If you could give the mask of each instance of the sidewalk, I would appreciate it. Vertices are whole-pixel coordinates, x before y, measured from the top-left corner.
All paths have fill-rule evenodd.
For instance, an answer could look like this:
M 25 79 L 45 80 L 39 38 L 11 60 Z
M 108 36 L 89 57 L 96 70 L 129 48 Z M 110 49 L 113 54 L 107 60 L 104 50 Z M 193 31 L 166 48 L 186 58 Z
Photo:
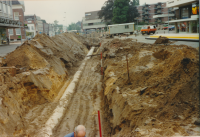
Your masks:
M 16 42 L 18 43 L 11 43 L 8 45 L 9 44 L 0 45 L 0 57 L 4 57 L 5 56 L 9 53 L 13 51 L 19 46 L 21 46 L 21 42 Z

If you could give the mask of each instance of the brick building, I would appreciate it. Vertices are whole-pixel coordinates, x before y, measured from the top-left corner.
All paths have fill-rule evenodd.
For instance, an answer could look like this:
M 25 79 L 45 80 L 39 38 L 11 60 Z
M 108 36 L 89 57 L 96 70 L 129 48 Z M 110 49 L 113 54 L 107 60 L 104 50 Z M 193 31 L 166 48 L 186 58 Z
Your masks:
M 26 35 L 24 25 L 24 17 L 25 7 L 23 2 L 20 2 L 16 0 L 17 1 L 12 1 L 12 13 L 13 19 L 20 22 L 22 27 L 20 28 L 10 28 L 6 30 L 7 37 L 8 35 L 10 39 L 10 41 L 14 41 L 21 40 L 21 35 L 22 37 L 22 39 L 26 39 Z
M 27 24 L 28 28 L 27 30 L 26 28 L 26 32 L 29 33 L 28 36 L 29 34 L 28 38 L 30 35 L 31 38 L 35 37 L 36 33 L 37 35 L 36 28 L 36 23 L 37 19 L 36 21 L 36 15 L 35 14 L 33 15 L 25 15 L 25 24 Z
M 168 21 L 168 11 L 169 13 L 169 20 L 173 20 L 175 16 L 174 11 L 173 12 L 172 8 L 167 8 L 166 6 L 166 2 L 157 2 L 159 3 L 150 4 L 146 4 L 138 6 L 137 7 L 139 14 L 140 12 L 140 18 L 139 16 L 138 22 L 142 22 L 154 24 L 160 24 L 165 22 Z

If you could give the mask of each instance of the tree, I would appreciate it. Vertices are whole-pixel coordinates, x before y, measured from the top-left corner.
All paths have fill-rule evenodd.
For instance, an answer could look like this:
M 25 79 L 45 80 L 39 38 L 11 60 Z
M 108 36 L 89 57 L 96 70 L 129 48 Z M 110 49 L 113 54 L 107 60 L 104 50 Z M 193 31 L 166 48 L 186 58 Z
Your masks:
M 128 20 L 127 19 L 129 7 L 129 4 L 130 0 L 115 0 L 114 4 L 113 15 L 112 21 L 115 23 L 126 23 Z
M 109 24 L 112 24 L 110 22 L 112 21 L 113 15 L 114 0 L 107 0 L 101 8 L 101 9 L 98 13 L 99 18 L 103 19 L 103 20 Z
M 78 24 L 78 22 L 76 23 L 71 23 L 67 28 L 68 32 L 70 30 L 81 30 L 81 26 L 76 24 Z
M 54 22 L 55 30 L 57 31 L 58 26 L 58 22 L 60 21 L 55 20 Z
M 98 13 L 100 19 L 101 18 L 105 21 L 108 26 L 109 23 L 109 25 L 113 23 L 112 21 L 114 12 L 116 13 L 114 21 L 115 20 L 119 20 L 120 16 L 122 18 L 121 21 L 122 22 L 113 22 L 116 23 L 127 23 L 137 21 L 133 19 L 140 16 L 139 15 L 137 8 L 134 6 L 139 5 L 139 0 L 111 0 L 107 0 L 104 4 L 101 9 Z M 119 6 L 115 6 L 114 3 L 118 3 Z M 125 5 L 120 5 L 124 3 L 124 1 L 126 6 L 124 7 L 123 6 Z M 127 9 L 127 5 L 128 7 L 128 12 Z M 126 10 L 124 12 L 123 8 L 124 9 Z M 121 8 L 118 7 L 122 6 L 121 7 Z
M 138 12 L 137 8 L 135 6 L 139 4 L 139 0 L 132 0 L 134 1 L 130 1 L 129 6 L 129 8 L 127 18 L 127 22 L 135 22 L 136 21 L 135 18 L 140 16 L 140 14 Z

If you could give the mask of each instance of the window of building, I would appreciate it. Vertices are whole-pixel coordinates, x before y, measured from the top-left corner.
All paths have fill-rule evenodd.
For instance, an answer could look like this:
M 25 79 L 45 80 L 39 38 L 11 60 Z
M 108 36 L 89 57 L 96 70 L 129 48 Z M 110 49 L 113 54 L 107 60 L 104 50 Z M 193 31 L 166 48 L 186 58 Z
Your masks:
M 3 10 L 5 14 L 6 12 L 6 6 L 7 5 L 3 4 Z
M 181 8 L 181 18 L 184 19 L 189 18 L 189 7 L 185 7 Z
M 18 27 L 18 29 L 15 29 L 16 33 L 16 35 L 21 35 L 21 31 Z
M 6 6 L 8 7 L 8 13 L 10 16 L 11 12 L 11 7 L 10 6 Z
M 8 29 L 9 35 L 13 35 L 13 29 Z
M 14 20 L 19 20 L 19 12 L 14 12 Z
M 125 25 L 125 29 L 129 29 L 129 25 Z
M 2 3 L 0 1 L 0 11 L 2 11 Z
M 34 30 L 34 28 L 35 27 L 31 26 L 31 29 Z
M 91 15 L 91 13 L 86 13 L 85 16 L 87 16 Z
M 89 26 L 93 25 L 93 23 L 88 23 L 88 27 Z

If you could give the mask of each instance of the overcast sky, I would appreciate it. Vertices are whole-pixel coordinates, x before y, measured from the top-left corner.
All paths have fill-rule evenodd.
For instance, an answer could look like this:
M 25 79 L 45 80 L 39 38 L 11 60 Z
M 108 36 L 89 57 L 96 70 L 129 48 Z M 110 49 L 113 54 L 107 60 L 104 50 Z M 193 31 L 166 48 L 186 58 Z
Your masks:
M 81 21 L 84 16 L 84 13 L 90 11 L 95 11 L 100 10 L 102 6 L 106 0 L 24 0 L 25 8 L 25 15 L 34 14 L 41 17 L 41 18 L 46 20 L 48 24 L 49 23 L 53 23 L 55 19 L 59 21 L 58 25 L 59 24 L 68 25 L 73 22 Z M 140 5 L 142 5 L 146 2 L 148 4 L 160 2 L 165 2 L 168 0 L 140 0 Z

